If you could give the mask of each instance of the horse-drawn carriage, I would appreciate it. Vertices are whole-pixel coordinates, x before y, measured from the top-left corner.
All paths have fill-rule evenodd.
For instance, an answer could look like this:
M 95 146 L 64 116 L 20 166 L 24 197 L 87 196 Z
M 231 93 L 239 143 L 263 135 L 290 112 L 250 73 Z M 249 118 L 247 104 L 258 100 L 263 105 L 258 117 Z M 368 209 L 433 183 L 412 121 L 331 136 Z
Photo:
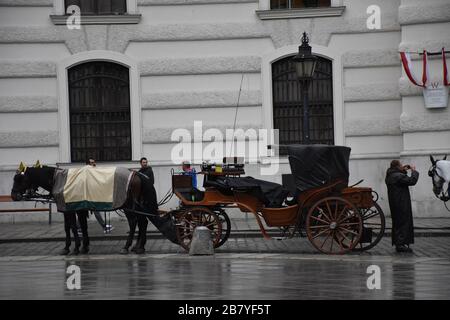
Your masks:
M 101 205 L 102 210 L 123 210 L 127 213 L 145 216 L 170 240 L 188 250 L 196 227 L 205 226 L 210 229 L 214 245 L 217 249 L 226 242 L 231 232 L 231 222 L 225 210 L 235 207 L 243 212 L 253 214 L 264 237 L 271 238 L 265 226 L 279 230 L 286 239 L 305 233 L 313 246 L 321 252 L 329 254 L 340 254 L 355 250 L 366 250 L 375 246 L 383 237 L 385 226 L 384 214 L 376 202 L 375 193 L 371 188 L 348 186 L 350 148 L 341 146 L 311 145 L 292 145 L 287 147 L 294 186 L 290 194 L 282 185 L 249 177 L 244 177 L 244 165 L 237 163 L 212 164 L 204 163 L 202 168 L 204 192 L 192 185 L 192 175 L 172 173 L 172 194 L 168 193 L 159 204 L 163 203 L 174 194 L 180 199 L 180 205 L 177 209 L 166 212 L 157 209 L 156 193 L 147 176 L 122 168 L 110 167 L 94 168 L 89 166 L 67 170 L 52 167 L 20 168 L 15 176 L 11 195 L 14 200 L 57 201 L 58 211 L 95 210 Z M 49 192 L 45 197 L 37 193 L 38 186 Z M 129 241 L 133 237 L 135 225 L 130 224 Z M 70 235 L 66 229 L 66 238 L 69 243 Z
M 302 234 L 305 230 L 309 240 L 316 249 L 326 254 L 340 254 L 355 250 L 366 250 L 375 246 L 383 237 L 385 226 L 385 217 L 375 198 L 376 193 L 370 188 L 348 186 L 350 148 L 339 146 L 309 145 L 292 145 L 287 147 L 292 174 L 296 189 L 290 196 L 284 187 L 278 184 L 249 177 L 241 177 L 244 173 L 243 164 L 203 164 L 201 173 L 204 177 L 204 192 L 192 186 L 192 176 L 172 173 L 172 191 L 181 201 L 180 207 L 168 213 L 175 217 L 178 242 L 184 249 L 189 250 L 194 230 L 198 226 L 207 226 L 211 231 L 214 246 L 218 248 L 226 242 L 230 234 L 231 228 L 230 220 L 225 210 L 229 208 L 237 208 L 244 212 L 253 214 L 264 238 L 270 237 L 262 221 L 269 227 L 277 227 L 287 239 Z

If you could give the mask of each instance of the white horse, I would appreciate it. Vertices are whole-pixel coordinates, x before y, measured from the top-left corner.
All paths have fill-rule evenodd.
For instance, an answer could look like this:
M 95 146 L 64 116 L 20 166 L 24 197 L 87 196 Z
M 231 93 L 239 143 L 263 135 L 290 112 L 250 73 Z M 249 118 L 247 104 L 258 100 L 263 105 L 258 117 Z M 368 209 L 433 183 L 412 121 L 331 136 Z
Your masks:
M 450 198 L 450 161 L 445 159 L 448 157 L 446 156 L 441 160 L 435 160 L 430 154 L 430 158 L 432 165 L 428 171 L 428 175 L 432 178 L 433 186 L 433 191 L 438 198 L 446 203 Z M 445 183 L 447 186 L 447 188 L 444 188 Z

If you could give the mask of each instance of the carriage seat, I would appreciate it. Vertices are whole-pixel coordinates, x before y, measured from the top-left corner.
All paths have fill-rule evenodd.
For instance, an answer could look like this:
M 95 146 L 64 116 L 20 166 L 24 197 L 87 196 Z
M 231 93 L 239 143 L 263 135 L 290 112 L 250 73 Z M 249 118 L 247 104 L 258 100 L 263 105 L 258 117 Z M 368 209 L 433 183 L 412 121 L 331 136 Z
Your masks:
M 204 197 L 204 191 L 202 191 L 196 188 L 192 187 L 190 188 L 177 188 L 176 191 L 187 201 L 196 201 L 194 202 L 202 201 Z
M 175 174 L 177 175 L 172 175 L 172 190 L 174 193 L 176 192 L 182 196 L 186 201 L 202 201 L 204 198 L 204 192 L 198 189 L 193 187 L 192 182 L 192 177 L 189 175 Z

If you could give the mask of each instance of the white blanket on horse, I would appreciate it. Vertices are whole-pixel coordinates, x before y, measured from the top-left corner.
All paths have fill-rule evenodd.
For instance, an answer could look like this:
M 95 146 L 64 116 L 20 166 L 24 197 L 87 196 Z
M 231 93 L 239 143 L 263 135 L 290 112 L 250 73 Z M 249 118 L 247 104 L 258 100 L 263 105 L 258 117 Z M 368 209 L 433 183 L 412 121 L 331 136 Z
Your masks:
M 111 210 L 119 208 L 124 204 L 127 198 L 128 185 L 131 178 L 132 172 L 126 168 L 112 167 L 101 167 L 83 166 L 85 167 L 59 170 L 55 173 L 55 177 L 53 195 L 57 203 L 58 211 L 91 210 L 101 211 L 102 210 Z

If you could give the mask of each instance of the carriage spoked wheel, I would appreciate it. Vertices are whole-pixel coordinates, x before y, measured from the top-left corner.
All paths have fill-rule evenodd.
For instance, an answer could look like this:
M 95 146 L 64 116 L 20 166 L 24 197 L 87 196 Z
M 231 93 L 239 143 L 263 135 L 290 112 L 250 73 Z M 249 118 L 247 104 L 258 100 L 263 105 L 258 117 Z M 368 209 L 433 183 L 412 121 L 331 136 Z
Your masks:
M 352 251 L 363 251 L 368 250 L 376 246 L 380 242 L 384 235 L 385 229 L 385 217 L 383 212 L 379 205 L 375 201 L 371 208 L 358 208 L 363 221 L 363 229 L 362 236 L 359 242 Z
M 178 242 L 186 251 L 189 251 L 195 228 L 200 226 L 204 226 L 210 229 L 212 242 L 215 248 L 218 246 L 221 240 L 222 232 L 222 224 L 218 215 L 206 207 L 194 207 L 190 208 L 186 208 L 177 214 L 176 219 L 176 226 Z
M 231 232 L 231 222 L 229 217 L 225 211 L 224 209 L 219 208 L 214 210 L 214 214 L 215 212 L 217 214 L 222 225 L 222 231 L 221 238 L 219 242 L 215 248 L 219 248 L 221 246 L 227 241 Z
M 357 208 L 351 202 L 339 197 L 327 197 L 320 200 L 313 205 L 308 212 L 306 220 L 306 228 L 308 239 L 317 250 L 327 254 L 343 254 L 353 249 L 359 242 L 362 232 L 362 218 Z

